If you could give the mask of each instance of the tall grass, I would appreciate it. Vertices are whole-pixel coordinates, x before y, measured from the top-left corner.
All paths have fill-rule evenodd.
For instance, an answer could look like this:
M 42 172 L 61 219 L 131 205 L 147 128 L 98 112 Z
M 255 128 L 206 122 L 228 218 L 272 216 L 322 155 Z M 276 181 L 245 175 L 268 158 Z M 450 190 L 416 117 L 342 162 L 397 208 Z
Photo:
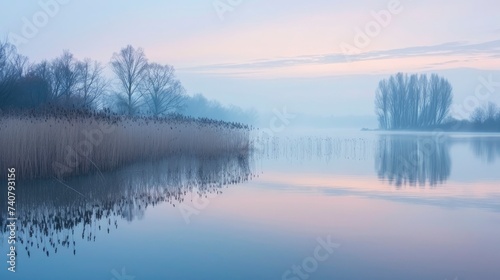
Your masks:
M 111 170 L 138 161 L 162 158 L 178 154 L 200 155 L 207 156 L 243 152 L 249 149 L 249 128 L 240 124 L 201 119 L 195 119 L 177 116 L 162 118 L 130 117 L 72 111 L 40 113 L 5 114 L 0 117 L 0 170 L 14 167 L 19 177 L 23 179 L 62 177 Z M 0 172 L 0 177 L 5 177 L 7 172 Z

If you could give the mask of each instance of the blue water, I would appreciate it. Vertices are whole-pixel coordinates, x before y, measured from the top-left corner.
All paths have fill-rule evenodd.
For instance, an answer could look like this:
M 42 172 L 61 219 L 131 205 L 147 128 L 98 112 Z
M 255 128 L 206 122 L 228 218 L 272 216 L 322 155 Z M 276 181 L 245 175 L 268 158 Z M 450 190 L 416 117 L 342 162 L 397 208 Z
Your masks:
M 260 150 L 253 153 L 206 158 L 182 157 L 151 163 L 142 163 L 109 173 L 92 175 L 58 181 L 18 182 L 17 199 L 19 221 L 16 272 L 9 272 L 5 261 L 0 272 L 0 279 L 291 279 L 500 279 L 500 136 L 465 134 L 379 134 L 372 132 L 350 134 L 284 135 L 261 140 Z M 6 198 L 1 193 L 2 229 L 6 226 Z M 7 260 L 7 232 L 3 230 L 0 250 Z

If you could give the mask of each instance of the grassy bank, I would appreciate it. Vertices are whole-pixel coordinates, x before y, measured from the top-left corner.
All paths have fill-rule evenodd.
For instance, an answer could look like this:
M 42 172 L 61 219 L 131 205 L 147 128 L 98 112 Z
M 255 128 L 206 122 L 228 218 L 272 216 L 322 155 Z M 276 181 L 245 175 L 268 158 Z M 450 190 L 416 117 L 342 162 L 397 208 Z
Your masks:
M 153 117 L 127 117 L 114 115 L 107 113 L 96 113 L 73 110 L 58 111 L 3 113 L 0 117 L 0 170 L 14 167 L 20 179 L 63 177 L 110 170 L 138 161 L 156 159 L 178 154 L 201 155 L 207 156 L 243 152 L 249 148 L 249 127 L 240 124 L 175 116 L 161 118 Z M 5 177 L 7 172 L 0 172 L 0 177 Z

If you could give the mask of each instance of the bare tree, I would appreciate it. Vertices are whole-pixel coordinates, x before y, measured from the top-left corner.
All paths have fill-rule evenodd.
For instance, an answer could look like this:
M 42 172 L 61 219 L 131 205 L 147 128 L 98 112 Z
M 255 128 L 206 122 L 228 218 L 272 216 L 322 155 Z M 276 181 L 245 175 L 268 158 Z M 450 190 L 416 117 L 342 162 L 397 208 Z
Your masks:
M 53 88 L 55 83 L 54 78 L 54 76 L 51 65 L 48 61 L 43 61 L 39 63 L 32 65 L 29 70 L 28 73 L 29 76 L 35 77 L 45 83 L 45 87 L 48 92 L 48 97 L 50 102 L 54 101 L 55 99 L 54 92 Z
M 185 91 L 179 80 L 176 79 L 174 73 L 174 67 L 167 65 L 162 65 L 155 63 L 153 63 L 148 65 L 143 82 L 143 92 L 146 103 L 152 114 L 156 116 L 163 115 L 171 111 L 177 110 L 181 108 L 185 99 Z
M 437 125 L 442 123 L 442 122 L 448 114 L 452 101 L 452 88 L 448 81 L 443 78 L 440 78 L 437 74 L 432 74 L 430 80 L 430 93 L 431 101 L 429 104 L 430 110 L 430 114 L 429 125 Z
M 72 100 L 77 94 L 78 89 L 81 76 L 80 68 L 78 61 L 74 57 L 69 51 L 65 50 L 61 56 L 57 58 L 51 63 L 52 77 L 51 81 L 53 86 L 51 86 L 54 102 L 64 106 L 68 106 L 72 104 L 73 100 Z
M 486 131 L 500 131 L 500 108 L 496 104 L 492 102 L 487 102 L 489 103 L 481 107 L 476 108 L 471 115 L 471 121 L 473 125 L 473 130 Z
M 486 106 L 486 119 L 489 120 L 494 121 L 498 112 L 499 112 L 498 106 L 494 103 L 492 102 L 488 102 L 488 103 Z
M 429 125 L 428 122 L 430 113 L 429 110 L 428 105 L 430 101 L 429 85 L 429 81 L 426 75 L 421 75 L 419 78 L 419 90 L 420 88 L 419 94 L 420 98 L 419 99 L 418 116 L 417 127 L 424 127 Z
M 445 119 L 448 115 L 452 100 L 452 88 L 447 80 L 434 74 L 429 78 L 425 75 L 419 75 L 415 74 L 408 76 L 407 74 L 399 73 L 380 82 L 376 93 L 375 104 L 377 114 L 380 128 L 385 129 L 400 129 L 423 128 L 442 124 Z
M 14 107 L 21 108 L 37 108 L 46 105 L 52 101 L 52 97 L 50 89 L 50 85 L 46 79 L 42 76 L 38 75 L 34 68 L 30 68 L 27 72 L 19 81 L 15 89 L 16 99 L 16 104 L 14 104 Z
M 118 94 L 118 98 L 117 102 L 123 104 L 126 108 L 127 115 L 131 115 L 135 114 L 140 104 L 141 94 L 139 88 L 142 83 L 146 69 L 148 64 L 146 56 L 141 48 L 136 49 L 130 45 L 120 50 L 120 52 L 114 54 L 111 60 L 112 69 L 117 77 L 120 90 Z
M 83 60 L 85 61 L 79 62 L 78 66 L 80 74 L 79 86 L 78 90 L 79 96 L 83 102 L 82 106 L 86 108 L 90 108 L 96 106 L 97 101 L 105 92 L 107 88 L 108 84 L 102 74 L 103 68 L 101 64 L 95 61 L 88 59 Z
M 10 105 L 14 102 L 15 96 L 14 89 L 19 81 L 22 77 L 26 69 L 27 65 L 27 58 L 18 54 L 16 48 L 12 45 L 7 42 L 0 42 L 0 107 L 6 107 Z
M 486 112 L 483 108 L 479 107 L 477 107 L 472 113 L 470 118 L 472 122 L 473 123 L 477 125 L 482 124 L 486 121 Z
M 386 80 L 381 80 L 379 84 L 376 94 L 376 99 L 375 104 L 377 117 L 379 122 L 380 128 L 384 129 L 388 129 L 389 127 L 389 123 L 390 119 L 389 114 L 389 93 L 388 84 Z

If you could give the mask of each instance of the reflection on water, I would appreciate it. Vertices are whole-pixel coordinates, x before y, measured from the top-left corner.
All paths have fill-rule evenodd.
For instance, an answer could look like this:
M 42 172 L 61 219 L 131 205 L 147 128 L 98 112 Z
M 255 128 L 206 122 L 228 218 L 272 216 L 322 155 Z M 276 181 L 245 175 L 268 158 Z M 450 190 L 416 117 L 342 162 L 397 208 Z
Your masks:
M 476 156 L 481 159 L 488 163 L 494 163 L 500 156 L 500 139 L 496 137 L 472 137 L 470 143 L 472 148 Z
M 396 135 L 379 135 L 379 146 L 375 159 L 377 172 L 380 179 L 386 180 L 398 187 L 406 185 L 415 186 L 417 185 L 422 186 L 428 185 L 433 186 L 444 183 L 450 175 L 451 169 L 451 161 L 449 153 L 449 140 L 444 137 L 432 136 Z
M 256 153 L 261 160 L 277 160 L 281 162 L 293 162 L 313 164 L 329 163 L 344 165 L 342 161 L 356 161 L 361 162 L 357 169 L 361 170 L 364 163 L 368 161 L 374 161 L 376 174 L 380 181 L 386 182 L 399 188 L 406 186 L 434 187 L 446 183 L 451 174 L 452 167 L 451 148 L 457 146 L 469 146 L 475 157 L 491 165 L 500 155 L 500 137 L 496 136 L 443 133 L 382 133 L 378 134 L 358 134 L 354 137 L 348 134 L 335 136 L 263 137 L 257 141 L 259 145 Z M 460 151 L 458 156 L 462 158 L 464 151 Z
M 30 182 L 22 182 L 22 186 L 16 190 L 18 226 L 18 237 L 21 244 L 18 248 L 25 248 L 29 257 L 31 250 L 41 250 L 48 256 L 53 253 L 57 253 L 58 248 L 65 247 L 72 250 L 75 255 L 77 240 L 95 241 L 97 233 L 101 231 L 109 233 L 112 229 L 117 229 L 119 220 L 132 221 L 143 217 L 147 207 L 166 202 L 175 205 L 183 202 L 188 193 L 195 193 L 202 197 L 212 193 L 220 194 L 226 186 L 247 181 L 252 177 L 248 153 L 215 157 L 196 157 L 192 156 L 174 157 L 157 162 L 137 164 L 114 172 L 74 178 L 66 181 L 52 180 Z M 0 228 L 6 233 L 6 206 L 4 200 L 0 204 Z
M 301 135 L 297 137 L 270 137 L 260 140 L 261 148 L 252 154 L 199 157 L 190 156 L 171 158 L 159 162 L 137 164 L 114 172 L 57 181 L 18 182 L 17 199 L 19 223 L 19 279 L 86 279 L 84 275 L 73 275 L 84 263 L 93 258 L 104 266 L 89 264 L 84 269 L 96 275 L 95 279 L 111 279 L 110 270 L 124 267 L 139 279 L 281 279 L 284 272 L 294 264 L 300 264 L 312 251 L 311 243 L 319 236 L 330 236 L 343 245 L 326 261 L 322 263 L 309 279 L 444 279 L 456 274 L 460 279 L 500 279 L 496 264 L 500 256 L 500 243 L 496 242 L 500 233 L 500 196 L 498 166 L 498 138 L 464 134 L 451 134 L 440 138 L 427 133 L 371 133 L 331 134 L 325 136 Z M 222 193 L 203 214 L 188 224 L 180 211 L 198 196 L 209 196 Z M 0 238 L 6 240 L 5 221 L 6 202 L 0 200 Z M 54 272 L 36 270 L 50 265 L 59 271 L 59 277 L 52 277 Z M 420 188 L 402 186 L 434 186 Z
M 314 161 L 319 160 L 325 162 L 329 162 L 333 160 L 349 159 L 362 160 L 366 160 L 369 156 L 372 145 L 372 140 L 361 137 L 316 137 L 312 136 L 306 137 L 265 137 L 265 136 L 256 140 L 259 145 L 256 152 L 261 159 L 283 159 L 295 161 Z

